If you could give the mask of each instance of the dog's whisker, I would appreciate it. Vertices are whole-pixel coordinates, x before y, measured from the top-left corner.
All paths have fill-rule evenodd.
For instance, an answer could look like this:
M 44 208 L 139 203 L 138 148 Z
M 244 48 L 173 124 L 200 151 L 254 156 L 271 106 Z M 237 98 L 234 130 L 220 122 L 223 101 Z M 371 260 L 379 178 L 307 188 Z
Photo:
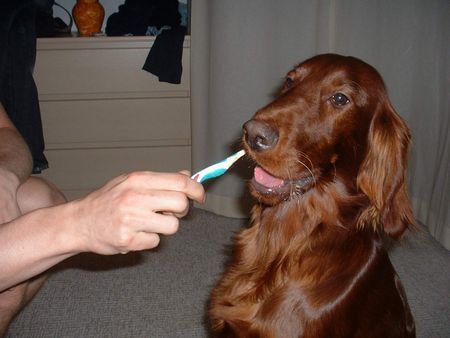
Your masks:
M 292 184 L 289 188 L 289 196 L 292 198 L 294 195 L 294 188 Z M 291 175 L 289 167 L 286 168 L 287 172 L 288 175 L 287 175 L 290 182 L 292 179 L 292 175 Z
M 312 170 L 314 169 L 314 167 L 313 163 L 310 158 L 307 154 L 300 150 L 297 151 L 299 155 L 301 155 L 306 158 L 309 162 Z
M 314 173 L 313 175 L 314 169 L 314 165 L 310 158 L 307 154 L 300 150 L 297 150 L 298 155 L 300 155 L 306 158 L 310 165 L 310 169 L 305 163 L 301 162 L 298 163 L 300 163 L 308 169 L 312 176 L 314 181 L 314 185 L 316 185 L 316 179 Z M 298 161 L 300 161 L 299 159 Z
M 303 167 L 307 169 L 310 175 L 313 180 L 315 186 L 317 184 L 315 175 L 314 174 L 312 170 L 312 169 L 309 168 L 305 163 L 298 159 L 295 160 L 303 166 Z

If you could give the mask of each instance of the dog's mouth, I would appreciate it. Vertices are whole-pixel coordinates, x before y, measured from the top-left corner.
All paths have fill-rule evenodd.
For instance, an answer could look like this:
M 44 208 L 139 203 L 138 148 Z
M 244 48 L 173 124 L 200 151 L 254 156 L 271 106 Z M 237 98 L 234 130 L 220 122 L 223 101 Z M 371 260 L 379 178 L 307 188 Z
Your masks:
M 285 200 L 292 198 L 294 196 L 300 195 L 307 191 L 314 182 L 314 178 L 310 175 L 300 179 L 290 180 L 277 177 L 273 175 L 261 167 L 257 165 L 254 170 L 254 175 L 251 181 L 251 184 L 255 192 L 259 195 L 271 197 L 278 196 Z
M 252 184 L 255 189 L 259 192 L 265 194 L 279 193 L 277 194 L 288 192 L 289 188 L 288 185 L 288 181 L 274 176 L 272 175 L 262 168 L 257 165 L 254 170 L 254 175 L 252 180 Z

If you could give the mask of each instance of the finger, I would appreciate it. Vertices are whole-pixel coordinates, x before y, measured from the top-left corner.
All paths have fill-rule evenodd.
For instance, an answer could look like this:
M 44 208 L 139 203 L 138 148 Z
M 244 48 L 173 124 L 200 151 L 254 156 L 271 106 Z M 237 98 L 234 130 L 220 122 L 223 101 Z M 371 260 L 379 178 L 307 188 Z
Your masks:
M 203 185 L 193 180 L 189 177 L 187 177 L 188 183 L 188 187 L 189 188 L 184 191 L 190 199 L 191 199 L 198 202 L 198 203 L 203 204 L 205 201 L 205 191 Z
M 181 212 L 166 212 L 168 211 L 162 212 L 162 213 L 166 215 L 169 215 L 174 216 L 178 218 L 182 218 L 182 217 L 186 216 L 189 210 L 189 205 Z
M 184 193 L 172 191 L 158 191 L 152 190 L 145 194 L 136 194 L 128 197 L 127 206 L 125 210 L 128 215 L 127 222 L 135 231 L 155 232 L 165 234 L 174 234 L 178 229 L 178 217 L 184 216 L 187 212 L 189 207 L 189 201 Z
M 180 173 L 169 173 L 147 172 L 136 172 L 129 174 L 127 180 L 131 185 L 142 188 L 152 190 L 152 189 L 161 190 L 177 191 L 186 194 L 189 198 L 203 204 L 205 197 L 204 187 L 199 183 L 194 181 L 184 174 Z
M 146 198 L 147 201 L 141 203 L 146 203 L 150 207 L 152 211 L 157 212 L 163 212 L 177 214 L 182 214 L 188 210 L 189 206 L 189 201 L 187 197 L 184 193 L 176 191 L 166 191 L 151 190 L 147 194 L 142 196 L 142 198 Z
M 133 241 L 133 242 L 128 249 L 129 250 L 125 250 L 121 253 L 126 253 L 130 251 L 138 251 L 152 249 L 158 246 L 160 242 L 160 236 L 156 233 L 141 232 L 137 233 Z
M 173 235 L 178 231 L 179 227 L 179 219 L 172 215 L 156 213 L 147 219 L 146 223 L 141 225 L 142 226 L 138 228 L 140 232 L 155 233 L 165 235 Z

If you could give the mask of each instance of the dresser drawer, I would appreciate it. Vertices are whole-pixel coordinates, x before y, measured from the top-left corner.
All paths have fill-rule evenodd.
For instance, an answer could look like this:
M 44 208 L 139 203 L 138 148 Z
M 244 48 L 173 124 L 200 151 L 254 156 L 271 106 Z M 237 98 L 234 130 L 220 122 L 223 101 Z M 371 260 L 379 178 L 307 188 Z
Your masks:
M 190 145 L 190 98 L 155 98 L 153 99 L 127 99 L 56 101 L 41 101 L 41 112 L 47 149 L 80 148 L 91 148 L 174 145 Z
M 101 98 L 189 96 L 190 70 L 189 40 L 187 40 L 183 49 L 182 63 L 183 67 L 182 80 L 180 84 L 171 84 L 159 81 L 157 77 L 141 69 L 155 38 L 120 38 L 102 37 L 100 38 L 80 38 L 38 39 L 36 65 L 34 74 L 36 83 L 39 89 L 40 100 L 56 100 L 86 98 L 96 99 Z

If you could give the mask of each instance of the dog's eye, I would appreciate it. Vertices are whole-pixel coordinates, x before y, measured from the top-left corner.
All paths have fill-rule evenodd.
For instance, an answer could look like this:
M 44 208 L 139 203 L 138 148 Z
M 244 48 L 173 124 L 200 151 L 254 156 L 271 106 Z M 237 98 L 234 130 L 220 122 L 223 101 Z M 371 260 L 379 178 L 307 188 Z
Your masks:
M 291 88 L 294 84 L 294 79 L 288 76 L 288 78 L 287 76 L 284 82 L 283 90 L 287 90 Z
M 342 106 L 350 102 L 348 98 L 344 94 L 340 93 L 335 93 L 330 99 L 333 104 L 337 106 Z

